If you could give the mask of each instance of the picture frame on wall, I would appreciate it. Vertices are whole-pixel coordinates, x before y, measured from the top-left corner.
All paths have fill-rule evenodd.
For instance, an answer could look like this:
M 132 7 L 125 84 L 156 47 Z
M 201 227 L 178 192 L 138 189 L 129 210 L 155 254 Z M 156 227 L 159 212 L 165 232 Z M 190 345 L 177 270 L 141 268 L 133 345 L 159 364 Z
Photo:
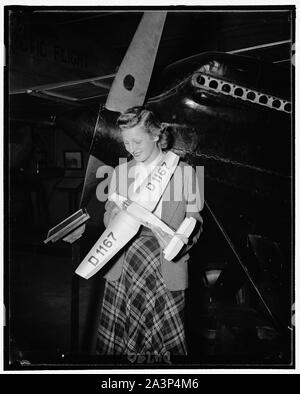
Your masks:
M 64 151 L 64 168 L 67 170 L 82 170 L 83 168 L 83 155 L 82 151 Z

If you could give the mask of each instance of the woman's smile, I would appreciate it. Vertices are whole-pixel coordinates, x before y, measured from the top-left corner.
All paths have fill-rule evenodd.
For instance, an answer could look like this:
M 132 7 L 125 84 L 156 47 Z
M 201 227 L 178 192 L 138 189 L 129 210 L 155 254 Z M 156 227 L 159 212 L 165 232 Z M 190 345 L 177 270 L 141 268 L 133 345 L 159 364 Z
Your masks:
M 132 128 L 122 130 L 122 136 L 125 147 L 128 152 L 138 161 L 147 164 L 156 158 L 160 152 L 160 149 L 157 142 L 158 138 L 147 132 L 145 130 L 142 126 L 136 126 Z

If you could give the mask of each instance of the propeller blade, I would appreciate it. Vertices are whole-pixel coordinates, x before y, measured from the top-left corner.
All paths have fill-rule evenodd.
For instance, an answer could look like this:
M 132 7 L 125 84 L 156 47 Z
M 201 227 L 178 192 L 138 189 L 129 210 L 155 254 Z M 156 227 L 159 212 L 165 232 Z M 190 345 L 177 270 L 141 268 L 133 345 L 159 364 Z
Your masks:
M 144 102 L 151 76 L 159 44 L 167 12 L 145 12 L 123 60 L 111 87 L 105 107 L 109 110 L 123 112 L 130 107 L 142 105 Z
M 98 168 L 104 164 L 102 161 L 97 158 L 97 148 L 98 134 L 103 133 L 109 134 L 110 129 L 112 130 L 116 129 L 116 120 L 118 114 L 133 106 L 143 105 L 150 80 L 158 48 L 167 12 L 145 12 L 117 73 L 111 88 L 104 108 L 100 108 L 94 131 L 81 199 L 80 203 L 80 207 L 85 207 L 89 201 L 92 193 L 95 191 L 97 184 L 96 173 Z

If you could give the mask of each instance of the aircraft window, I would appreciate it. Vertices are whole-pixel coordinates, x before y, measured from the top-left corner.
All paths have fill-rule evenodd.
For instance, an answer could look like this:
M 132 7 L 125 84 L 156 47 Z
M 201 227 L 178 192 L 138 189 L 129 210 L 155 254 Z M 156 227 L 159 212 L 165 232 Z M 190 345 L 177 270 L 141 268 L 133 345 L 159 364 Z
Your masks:
M 202 85 L 206 84 L 205 83 L 205 78 L 203 76 L 199 76 L 197 79 L 197 82 Z
M 280 108 L 281 104 L 280 100 L 276 99 L 272 102 L 272 106 L 275 108 Z
M 268 101 L 267 96 L 263 95 L 261 97 L 260 95 L 259 102 L 263 104 L 267 104 Z
M 218 82 L 216 80 L 212 80 L 209 84 L 209 88 L 210 87 L 214 89 L 217 89 L 218 87 Z
M 229 93 L 231 90 L 231 88 L 229 84 L 223 84 L 222 88 L 222 92 L 223 91 L 227 93 Z
M 236 88 L 234 92 L 235 95 L 239 97 L 243 96 L 243 89 L 239 88 Z
M 257 102 L 262 105 L 266 105 L 274 109 L 283 111 L 287 112 L 291 112 L 291 103 L 276 98 L 259 92 L 253 91 L 247 88 L 242 87 L 238 85 L 228 83 L 221 80 L 216 79 L 209 76 L 201 75 L 200 73 L 195 75 L 194 83 L 199 84 L 197 85 L 207 86 L 212 89 L 217 90 L 217 89 L 227 94 L 230 94 L 235 97 L 241 97 L 253 102 Z M 201 96 L 202 99 L 206 98 L 205 96 Z
M 247 98 L 250 100 L 255 100 L 256 96 L 257 95 L 253 92 L 249 92 L 247 95 Z

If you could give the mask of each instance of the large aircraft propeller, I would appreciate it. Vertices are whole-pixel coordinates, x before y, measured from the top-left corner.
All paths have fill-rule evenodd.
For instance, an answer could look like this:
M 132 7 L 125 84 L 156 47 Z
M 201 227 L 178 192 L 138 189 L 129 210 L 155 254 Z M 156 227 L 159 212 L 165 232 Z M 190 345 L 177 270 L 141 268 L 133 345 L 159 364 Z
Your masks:
M 116 75 L 104 106 L 100 108 L 94 131 L 93 141 L 92 141 L 88 163 L 86 171 L 80 206 L 83 207 L 87 205 L 89 199 L 97 184 L 96 171 L 103 163 L 97 158 L 95 150 L 97 149 L 97 135 L 98 129 L 109 134 L 110 129 L 115 129 L 115 121 L 118 114 L 123 112 L 130 107 L 143 105 L 150 80 L 158 48 L 166 17 L 167 12 L 145 12 Z

